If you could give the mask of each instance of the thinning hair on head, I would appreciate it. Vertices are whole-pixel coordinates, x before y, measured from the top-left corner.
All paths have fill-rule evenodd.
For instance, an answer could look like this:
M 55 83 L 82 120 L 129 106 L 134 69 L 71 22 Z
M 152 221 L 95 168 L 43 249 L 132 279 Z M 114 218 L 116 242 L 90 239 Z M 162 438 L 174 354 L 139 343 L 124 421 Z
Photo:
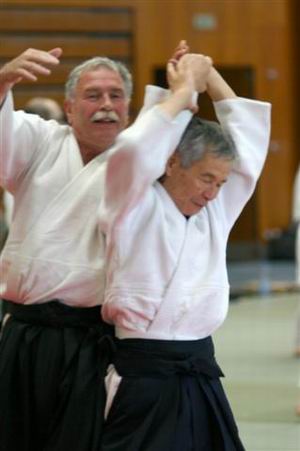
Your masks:
M 62 109 L 58 103 L 53 99 L 46 97 L 37 97 L 32 98 L 25 104 L 24 109 L 25 112 L 38 115 L 46 120 L 54 119 L 59 122 L 64 122 L 64 114 Z
M 182 167 L 187 168 L 191 167 L 194 162 L 202 159 L 208 153 L 217 158 L 222 158 L 231 161 L 235 161 L 238 156 L 234 142 L 230 135 L 224 132 L 219 124 L 215 122 L 202 119 L 197 116 L 193 116 L 185 131 L 177 148 L 177 152 L 179 156 Z
M 70 100 L 74 95 L 75 89 L 82 73 L 90 71 L 96 70 L 102 67 L 115 72 L 120 75 L 124 83 L 125 93 L 129 100 L 132 94 L 132 77 L 129 71 L 124 64 L 118 61 L 115 61 L 106 57 L 95 57 L 85 61 L 79 65 L 76 66 L 70 73 L 66 82 L 65 87 L 65 99 Z

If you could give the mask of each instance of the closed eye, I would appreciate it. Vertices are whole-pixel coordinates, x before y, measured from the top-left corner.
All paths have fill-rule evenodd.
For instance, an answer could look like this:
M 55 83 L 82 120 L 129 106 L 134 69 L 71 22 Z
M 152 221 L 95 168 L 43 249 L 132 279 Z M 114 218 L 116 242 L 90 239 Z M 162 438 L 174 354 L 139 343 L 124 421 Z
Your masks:
M 115 91 L 111 93 L 110 94 L 110 98 L 113 99 L 123 99 L 124 97 L 124 93 L 121 91 Z
M 204 183 L 208 183 L 209 184 L 213 183 L 214 180 L 213 177 L 204 175 L 205 176 L 200 176 L 200 180 L 204 182 Z
M 90 100 L 97 100 L 99 98 L 99 94 L 97 92 L 93 91 L 89 91 L 87 92 L 85 97 Z
M 224 185 L 227 181 L 227 179 L 226 179 L 222 181 L 217 184 L 218 187 L 220 187 Z

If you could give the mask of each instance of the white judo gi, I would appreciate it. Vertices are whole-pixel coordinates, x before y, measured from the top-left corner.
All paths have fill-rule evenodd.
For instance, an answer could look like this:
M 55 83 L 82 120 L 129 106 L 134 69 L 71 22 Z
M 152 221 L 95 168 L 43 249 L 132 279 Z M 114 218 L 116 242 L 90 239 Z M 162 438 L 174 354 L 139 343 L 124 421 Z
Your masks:
M 107 237 L 107 283 L 103 314 L 105 320 L 115 324 L 118 338 L 141 338 L 179 340 L 194 340 L 210 336 L 224 321 L 228 309 L 229 287 L 226 266 L 226 247 L 230 230 L 253 192 L 267 154 L 270 131 L 270 104 L 241 98 L 214 102 L 215 112 L 223 129 L 229 132 L 235 143 L 239 158 L 225 185 L 221 189 L 217 197 L 195 215 L 186 220 L 163 187 L 157 180 L 164 172 L 168 158 L 174 152 L 180 123 L 186 120 L 188 112 L 182 112 L 173 122 L 155 108 L 140 116 L 135 125 L 123 132 L 123 138 L 129 141 L 122 149 L 117 146 L 111 150 L 107 171 L 104 201 L 100 211 L 101 226 Z
M 108 162 L 104 196 L 100 211 L 100 227 L 106 233 L 107 255 L 107 277 L 105 297 L 102 313 L 104 320 L 115 325 L 116 336 L 121 339 L 132 338 L 162 340 L 197 340 L 208 337 L 222 324 L 227 314 L 229 297 L 229 286 L 226 265 L 226 249 L 229 233 L 239 215 L 252 194 L 266 158 L 270 134 L 270 103 L 241 98 L 236 98 L 214 102 L 215 111 L 222 128 L 232 136 L 238 152 L 238 160 L 226 183 L 221 189 L 217 197 L 188 220 L 182 215 L 164 188 L 157 180 L 164 173 L 167 161 L 176 148 L 179 138 L 180 125 L 185 124 L 190 112 L 181 112 L 172 122 L 156 107 L 139 117 L 134 125 L 123 133 L 123 138 L 129 142 L 123 148 L 116 146 L 111 150 Z M 107 395 L 106 418 L 110 409 L 121 379 L 112 365 L 106 380 Z
M 32 451 L 49 450 L 98 451 L 101 438 L 105 400 L 104 378 L 111 355 L 109 345 L 113 330 L 101 320 L 101 307 L 104 293 L 105 271 L 104 252 L 105 240 L 98 226 L 97 212 L 102 195 L 107 152 L 100 155 L 87 164 L 83 164 L 79 148 L 71 127 L 51 121 L 46 121 L 37 116 L 14 111 L 12 97 L 10 92 L 0 110 L 0 177 L 2 186 L 14 195 L 14 211 L 8 239 L 1 257 L 1 290 L 0 297 L 12 301 L 6 304 L 10 316 L 1 332 L 0 347 L 0 451 L 28 450 Z M 148 97 L 149 102 L 157 100 L 155 88 L 153 99 Z
M 103 192 L 104 173 L 106 164 L 107 151 L 100 155 L 86 165 L 83 164 L 79 148 L 70 126 L 59 124 L 55 121 L 46 121 L 35 115 L 26 114 L 22 111 L 14 112 L 11 92 L 10 92 L 0 110 L 0 129 L 1 133 L 0 146 L 0 184 L 14 195 L 14 209 L 13 220 L 10 226 L 10 233 L 1 257 L 0 269 L 1 277 L 1 290 L 0 297 L 24 304 L 44 303 L 52 299 L 59 299 L 67 305 L 78 307 L 90 307 L 102 304 L 105 280 L 104 257 L 104 238 L 98 227 L 97 211 Z M 145 100 L 145 108 L 149 107 L 159 99 L 160 91 L 153 88 Z

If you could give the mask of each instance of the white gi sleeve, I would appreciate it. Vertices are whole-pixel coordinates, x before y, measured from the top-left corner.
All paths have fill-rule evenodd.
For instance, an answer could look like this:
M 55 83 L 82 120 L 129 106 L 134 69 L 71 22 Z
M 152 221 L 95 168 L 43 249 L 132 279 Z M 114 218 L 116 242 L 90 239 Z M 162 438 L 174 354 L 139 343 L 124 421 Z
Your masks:
M 238 159 L 227 181 L 222 188 L 218 196 L 214 202 L 223 208 L 223 218 L 226 231 L 229 232 L 247 202 L 253 193 L 258 179 L 261 173 L 267 154 L 270 139 L 271 107 L 269 103 L 242 98 L 235 98 L 217 102 L 213 102 L 217 117 L 224 131 L 230 134 L 235 144 L 238 154 Z
M 12 93 L 9 92 L 0 110 L 0 184 L 9 191 L 14 192 L 20 176 L 31 164 L 38 149 L 45 138 L 46 132 L 46 121 L 42 120 L 39 116 L 26 114 L 22 111 L 14 111 Z
M 147 190 L 164 172 L 169 157 L 174 152 L 185 129 L 192 115 L 188 110 L 183 111 L 173 120 L 161 111 L 157 105 L 137 118 L 133 125 L 120 134 L 115 145 L 111 150 L 108 159 L 106 177 L 103 200 L 99 210 L 100 229 L 106 233 L 121 224 L 125 216 L 136 206 Z
M 156 104 L 160 103 L 170 96 L 170 91 L 166 89 L 157 86 L 151 85 L 147 85 L 145 89 L 144 103 L 138 115 L 137 119 L 147 111 L 151 108 L 155 106 Z

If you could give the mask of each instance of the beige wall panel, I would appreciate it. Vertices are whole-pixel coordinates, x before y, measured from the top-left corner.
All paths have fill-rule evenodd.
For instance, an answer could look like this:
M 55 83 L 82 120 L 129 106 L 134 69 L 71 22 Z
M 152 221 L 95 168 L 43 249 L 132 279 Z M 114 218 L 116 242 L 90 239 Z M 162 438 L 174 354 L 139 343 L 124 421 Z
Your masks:
M 29 48 L 35 47 L 46 50 L 61 46 L 63 49 L 63 56 L 66 57 L 87 58 L 92 56 L 101 55 L 109 55 L 110 57 L 121 58 L 127 57 L 130 53 L 129 43 L 127 39 L 113 39 L 85 38 L 81 36 L 62 36 L 60 37 L 55 34 L 54 36 L 27 37 L 27 35 L 19 36 L 14 39 L 2 37 L 0 34 L 1 44 L 0 49 L 2 57 L 11 58 Z
M 295 7 L 296 0 L 115 0 L 2 0 L 1 5 L 21 5 L 25 10 L 28 5 L 53 6 L 86 7 L 130 7 L 134 14 L 132 18 L 133 23 L 134 37 L 131 48 L 123 40 L 110 43 L 100 40 L 82 40 L 82 50 L 79 51 L 69 39 L 51 38 L 37 41 L 42 45 L 48 47 L 62 45 L 66 57 L 87 57 L 93 54 L 105 53 L 117 57 L 132 55 L 135 86 L 135 97 L 133 105 L 136 111 L 141 106 L 145 83 L 152 83 L 155 67 L 163 67 L 180 39 L 187 39 L 192 51 L 211 55 L 218 66 L 251 66 L 255 73 L 254 97 L 269 101 L 273 104 L 271 150 L 257 191 L 258 221 L 259 234 L 261 238 L 268 229 L 287 226 L 290 220 L 291 192 L 296 165 L 300 160 L 297 117 L 298 106 L 297 91 L 298 80 L 294 75 L 299 72 L 300 53 L 295 44 L 298 31 L 296 23 L 299 19 L 291 11 L 291 7 Z M 216 28 L 211 30 L 198 30 L 193 27 L 194 14 L 212 14 L 216 21 Z M 24 48 L 31 42 L 29 37 L 26 41 L 14 43 L 1 40 L 0 54 L 8 57 L 18 53 L 19 49 Z M 66 27 L 72 30 L 73 26 L 81 31 L 87 26 L 92 31 L 96 31 L 97 25 L 94 18 L 89 21 L 89 13 L 85 12 L 82 22 L 67 23 Z M 53 76 L 52 85 L 59 84 L 67 69 L 68 60 Z M 14 23 L 6 24 L 0 32 L 14 26 L 22 20 L 17 16 Z M 50 16 L 47 26 L 50 31 L 55 24 L 54 16 Z M 35 18 L 32 23 L 33 30 L 39 31 L 39 19 Z M 57 31 L 62 31 L 64 20 L 57 21 Z M 124 30 L 127 25 L 122 22 L 120 26 Z M 101 28 L 109 25 L 99 22 Z M 26 96 L 26 89 L 22 95 Z
M 125 14 L 105 13 L 101 13 L 100 9 L 95 9 L 89 12 L 85 12 L 80 9 L 72 9 L 72 15 L 70 18 L 70 7 L 63 10 L 59 9 L 45 12 L 41 9 L 33 11 L 29 9 L 24 9 L 21 11 L 15 11 L 11 9 L 0 11 L 0 31 L 11 31 L 22 32 L 26 31 L 49 32 L 57 32 L 61 31 L 66 32 L 70 31 L 77 32 L 81 31 L 96 32 L 104 32 L 117 30 L 121 32 L 127 32 L 131 30 L 130 16 Z

